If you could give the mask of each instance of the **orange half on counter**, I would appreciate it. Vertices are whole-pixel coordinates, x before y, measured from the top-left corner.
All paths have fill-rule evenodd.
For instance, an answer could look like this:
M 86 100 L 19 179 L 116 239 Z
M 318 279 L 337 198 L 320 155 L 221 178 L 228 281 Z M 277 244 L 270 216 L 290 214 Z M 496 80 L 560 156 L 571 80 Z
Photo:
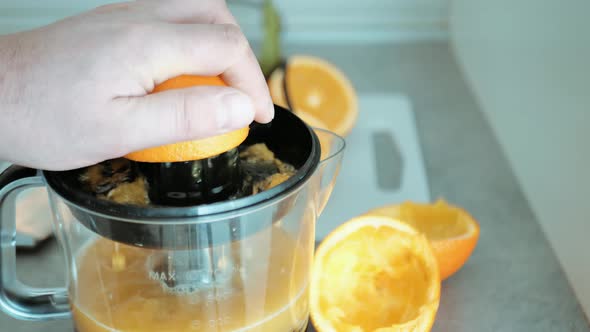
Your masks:
M 288 58 L 285 66 L 275 69 L 268 79 L 269 90 L 274 103 L 285 108 L 289 108 L 311 126 L 327 129 L 341 136 L 347 136 L 353 128 L 358 118 L 358 104 L 356 92 L 349 78 L 338 68 L 333 64 L 323 59 L 307 55 L 295 55 Z
M 131 160 L 142 162 L 180 162 L 185 161 L 198 160 L 212 157 L 232 149 L 240 145 L 247 137 L 249 133 L 249 126 L 220 135 L 197 140 L 181 142 L 154 147 L 149 148 L 127 154 L 125 157 Z M 183 75 L 168 80 L 156 86 L 151 93 L 156 93 L 172 89 L 177 89 L 198 86 L 228 86 L 219 76 L 201 76 Z
M 344 331 L 367 332 L 371 331 L 390 332 L 412 331 L 417 332 L 426 332 L 431 329 L 438 309 L 440 296 L 440 279 L 436 260 L 428 241 L 425 236 L 403 222 L 387 217 L 366 215 L 351 219 L 331 232 L 318 248 L 314 262 L 310 294 L 310 308 L 313 325 L 320 332 L 337 332 Z
M 393 204 L 375 208 L 366 214 L 374 216 L 384 216 L 397 219 L 411 226 L 426 236 L 430 242 L 439 265 L 441 279 L 444 280 L 457 272 L 468 260 L 475 248 L 481 231 L 479 225 L 473 217 L 463 209 L 449 204 L 443 200 L 430 204 L 407 202 L 400 204 Z

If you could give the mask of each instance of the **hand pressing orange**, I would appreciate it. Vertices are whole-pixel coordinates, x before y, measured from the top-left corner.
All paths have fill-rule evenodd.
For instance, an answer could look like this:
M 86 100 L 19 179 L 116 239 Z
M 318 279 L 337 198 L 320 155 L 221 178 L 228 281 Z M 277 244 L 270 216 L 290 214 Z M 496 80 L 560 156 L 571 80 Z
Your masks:
M 146 0 L 112 4 L 36 29 L 0 37 L 0 159 L 21 165 L 50 170 L 61 170 L 87 166 L 104 160 L 123 156 L 135 151 L 175 143 L 202 139 L 228 133 L 246 127 L 254 120 L 265 123 L 273 118 L 274 110 L 266 82 L 250 46 L 223 0 Z M 183 74 L 203 76 L 221 76 L 228 86 L 200 86 L 150 93 L 156 85 Z

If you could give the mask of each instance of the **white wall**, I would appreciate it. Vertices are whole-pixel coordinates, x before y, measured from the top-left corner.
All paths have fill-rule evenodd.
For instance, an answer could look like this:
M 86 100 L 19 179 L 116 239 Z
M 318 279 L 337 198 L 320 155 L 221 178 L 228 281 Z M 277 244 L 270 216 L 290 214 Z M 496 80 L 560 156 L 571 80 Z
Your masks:
M 450 33 L 455 52 L 484 110 L 487 114 L 529 199 L 561 261 L 586 313 L 590 317 L 590 255 L 590 199 L 590 18 L 590 1 L 584 0 L 554 1 L 536 0 L 506 1 L 454 0 L 451 5 Z
M 371 40 L 422 38 L 446 38 L 448 0 L 302 0 L 273 0 L 284 20 L 285 41 L 321 42 L 356 39 L 362 41 Z M 118 2 L 122 0 L 0 0 L 0 34 L 26 29 L 49 23 L 63 17 L 107 3 Z M 250 39 L 260 38 L 260 27 L 261 19 L 260 10 L 248 6 L 244 6 L 244 2 L 261 4 L 262 0 L 228 0 L 230 7 Z

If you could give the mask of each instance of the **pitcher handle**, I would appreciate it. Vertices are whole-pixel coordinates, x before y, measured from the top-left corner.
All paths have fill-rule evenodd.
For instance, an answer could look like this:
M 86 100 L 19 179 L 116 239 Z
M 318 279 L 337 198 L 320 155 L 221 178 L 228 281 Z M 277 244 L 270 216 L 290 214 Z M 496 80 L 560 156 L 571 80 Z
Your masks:
M 69 318 L 70 310 L 66 287 L 58 288 L 39 288 L 31 287 L 22 283 L 17 279 L 16 270 L 16 203 L 18 194 L 28 189 L 45 186 L 43 181 L 37 170 L 18 166 L 11 166 L 0 174 L 0 306 L 3 311 L 13 317 L 22 320 L 48 320 Z

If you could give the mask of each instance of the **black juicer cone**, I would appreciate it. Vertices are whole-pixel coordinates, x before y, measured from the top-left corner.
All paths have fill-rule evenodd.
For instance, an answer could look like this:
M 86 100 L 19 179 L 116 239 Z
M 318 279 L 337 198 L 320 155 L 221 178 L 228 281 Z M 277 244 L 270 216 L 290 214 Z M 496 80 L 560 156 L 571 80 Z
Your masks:
M 150 198 L 160 203 L 147 206 L 120 204 L 100 198 L 82 188 L 80 177 L 88 168 L 66 171 L 43 171 L 46 181 L 51 190 L 64 199 L 73 216 L 94 233 L 118 242 L 140 247 L 165 249 L 194 248 L 193 235 L 202 233 L 212 228 L 214 232 L 217 227 L 227 229 L 227 223 L 240 221 L 240 212 L 282 198 L 303 186 L 318 168 L 320 157 L 320 143 L 314 131 L 290 111 L 275 105 L 275 117 L 271 123 L 265 125 L 253 124 L 247 138 L 237 150 L 231 150 L 215 157 L 195 162 L 146 165 L 142 163 L 137 167 L 148 179 Z M 264 143 L 278 159 L 290 164 L 295 168 L 295 173 L 281 184 L 253 195 L 240 195 L 241 188 L 235 188 L 235 177 L 241 178 L 240 168 L 234 164 L 240 150 L 258 143 Z M 291 209 L 291 197 L 278 204 L 270 222 L 279 220 Z M 251 223 L 247 229 L 241 229 L 241 237 L 269 225 L 265 222 Z M 220 216 L 223 221 L 209 222 L 200 222 L 212 216 Z
M 241 178 L 238 157 L 238 148 L 228 151 L 212 157 L 200 160 L 181 162 L 154 163 L 138 162 L 137 166 L 144 176 L 148 184 L 148 193 L 151 203 L 166 206 L 192 206 L 217 202 L 227 200 L 236 196 L 240 188 Z

